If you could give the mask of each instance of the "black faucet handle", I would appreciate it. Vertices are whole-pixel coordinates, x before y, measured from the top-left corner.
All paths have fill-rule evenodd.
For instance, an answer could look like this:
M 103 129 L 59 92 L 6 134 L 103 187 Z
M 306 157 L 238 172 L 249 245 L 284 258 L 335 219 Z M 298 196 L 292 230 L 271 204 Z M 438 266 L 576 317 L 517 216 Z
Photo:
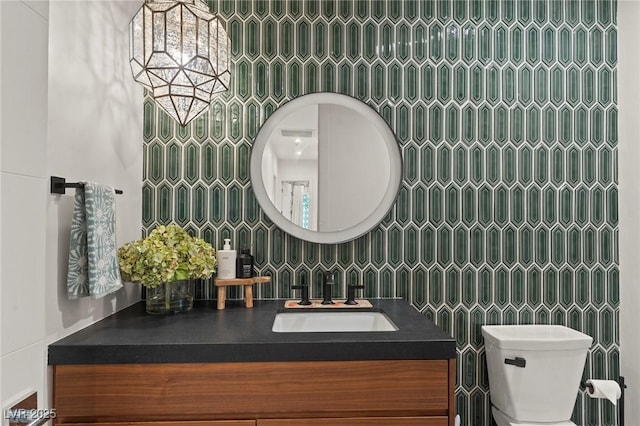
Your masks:
M 292 284 L 291 289 L 296 290 L 301 290 L 301 299 L 298 303 L 298 305 L 306 306 L 307 305 L 311 305 L 311 303 L 309 299 L 309 286 L 305 283 L 303 282 L 299 285 L 293 285 Z
M 355 294 L 356 290 L 360 289 L 364 289 L 366 287 L 363 285 L 351 285 L 347 286 L 347 299 L 345 302 L 346 305 L 355 305 L 359 304 L 355 301 Z

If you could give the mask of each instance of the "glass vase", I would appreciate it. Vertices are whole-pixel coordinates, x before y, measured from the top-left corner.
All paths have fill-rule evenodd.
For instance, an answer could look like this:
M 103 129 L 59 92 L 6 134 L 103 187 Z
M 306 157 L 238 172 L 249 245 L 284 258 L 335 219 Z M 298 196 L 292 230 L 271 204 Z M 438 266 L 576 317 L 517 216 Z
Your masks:
M 167 314 L 185 312 L 191 310 L 193 306 L 193 296 L 189 293 L 188 286 L 188 281 L 175 281 L 162 284 L 156 287 L 146 288 L 146 312 L 152 314 Z

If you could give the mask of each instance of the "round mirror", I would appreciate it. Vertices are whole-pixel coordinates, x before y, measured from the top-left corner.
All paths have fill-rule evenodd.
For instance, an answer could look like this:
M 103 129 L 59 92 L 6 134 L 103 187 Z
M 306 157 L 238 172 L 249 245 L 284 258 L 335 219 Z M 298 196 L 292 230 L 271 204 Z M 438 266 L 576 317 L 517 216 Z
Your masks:
M 331 93 L 317 93 L 303 96 L 290 101 L 275 111 L 262 126 L 252 148 L 250 164 L 251 182 L 258 202 L 268 217 L 284 231 L 303 240 L 321 243 L 336 243 L 351 240 L 369 231 L 381 221 L 394 203 L 401 181 L 401 154 L 395 136 L 383 118 L 367 105 L 349 96 Z

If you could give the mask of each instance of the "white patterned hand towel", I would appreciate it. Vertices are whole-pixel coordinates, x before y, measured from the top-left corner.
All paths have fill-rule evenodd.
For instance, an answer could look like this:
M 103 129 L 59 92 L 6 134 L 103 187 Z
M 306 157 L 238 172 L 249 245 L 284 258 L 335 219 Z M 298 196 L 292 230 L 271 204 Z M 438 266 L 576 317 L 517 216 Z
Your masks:
M 76 188 L 71 230 L 71 235 L 67 287 L 69 300 L 87 296 L 97 299 L 120 289 L 122 285 L 117 257 L 117 249 L 115 231 L 115 190 L 107 186 L 84 181 L 84 188 Z

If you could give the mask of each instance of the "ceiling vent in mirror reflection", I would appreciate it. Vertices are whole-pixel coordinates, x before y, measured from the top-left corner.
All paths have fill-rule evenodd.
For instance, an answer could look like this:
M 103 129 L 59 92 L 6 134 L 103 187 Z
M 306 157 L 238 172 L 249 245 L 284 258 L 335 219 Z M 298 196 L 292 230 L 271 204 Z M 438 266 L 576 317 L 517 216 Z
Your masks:
M 282 137 L 305 138 L 312 138 L 314 135 L 314 130 L 312 129 L 281 129 L 281 135 Z
M 296 98 L 277 109 L 261 127 L 252 148 L 250 169 L 252 186 L 258 202 L 265 213 L 280 229 L 302 240 L 320 243 L 338 243 L 355 239 L 378 225 L 394 204 L 400 186 L 402 171 L 402 157 L 395 136 L 383 118 L 367 104 L 349 96 L 332 93 L 317 93 Z

